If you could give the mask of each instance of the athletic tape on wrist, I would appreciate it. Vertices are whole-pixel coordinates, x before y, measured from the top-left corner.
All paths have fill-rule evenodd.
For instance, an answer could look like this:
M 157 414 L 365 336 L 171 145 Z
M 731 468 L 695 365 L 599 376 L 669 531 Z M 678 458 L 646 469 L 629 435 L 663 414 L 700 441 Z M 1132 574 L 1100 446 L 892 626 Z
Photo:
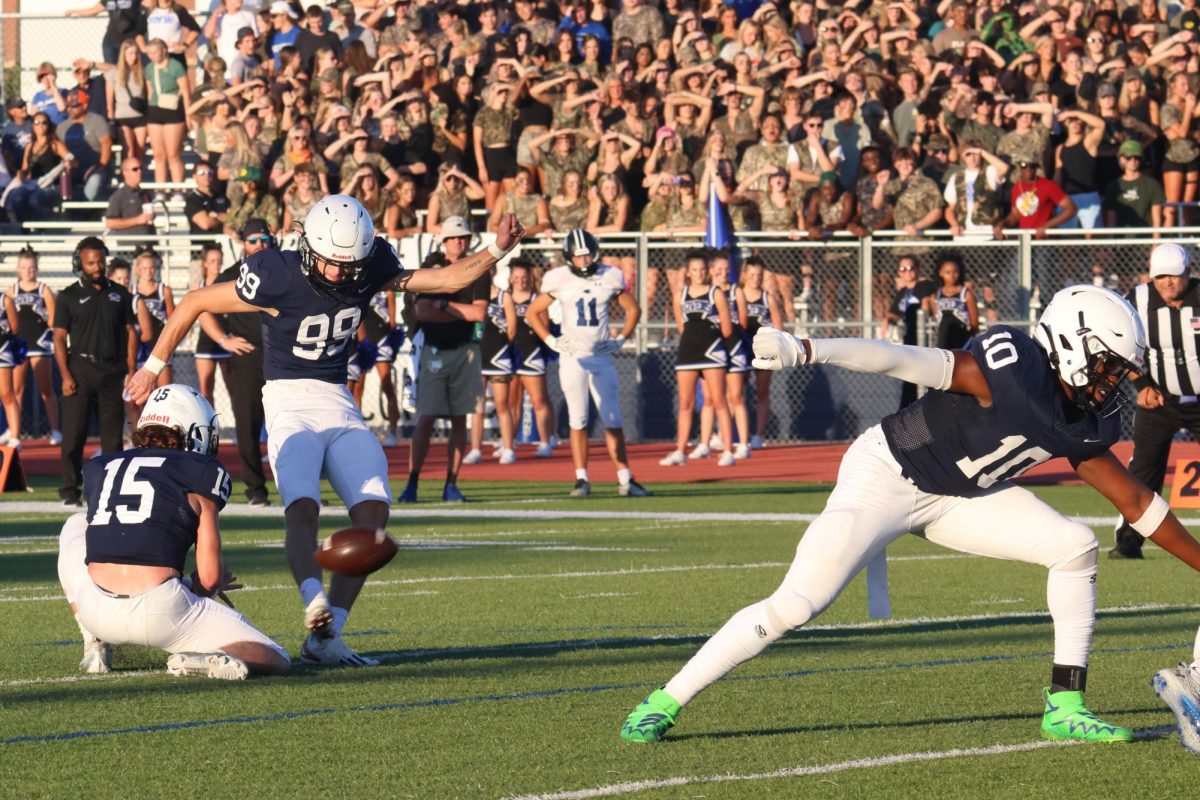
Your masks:
M 159 375 L 167 364 L 162 360 L 152 355 L 146 359 L 143 368 L 155 375 Z
M 1156 531 L 1170 510 L 1169 504 L 1162 496 L 1156 493 L 1140 518 L 1129 523 L 1132 528 L 1144 537 L 1149 537 Z

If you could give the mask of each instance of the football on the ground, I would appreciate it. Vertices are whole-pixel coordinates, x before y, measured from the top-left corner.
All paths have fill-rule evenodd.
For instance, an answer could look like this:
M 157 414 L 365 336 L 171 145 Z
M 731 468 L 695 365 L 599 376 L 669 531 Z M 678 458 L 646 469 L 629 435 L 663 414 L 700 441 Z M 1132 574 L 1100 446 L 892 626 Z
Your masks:
M 324 568 L 342 575 L 354 577 L 367 575 L 382 568 L 396 555 L 398 548 L 396 542 L 382 529 L 354 527 L 341 530 L 328 537 L 315 552 L 315 560 Z

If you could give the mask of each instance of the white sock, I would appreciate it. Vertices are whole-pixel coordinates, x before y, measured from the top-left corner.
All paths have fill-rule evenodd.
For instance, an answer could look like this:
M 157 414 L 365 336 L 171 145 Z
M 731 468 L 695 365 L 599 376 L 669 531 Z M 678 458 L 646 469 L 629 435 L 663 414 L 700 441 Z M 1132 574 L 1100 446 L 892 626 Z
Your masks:
M 340 637 L 345 624 L 348 618 L 349 610 L 344 608 L 336 607 L 331 607 L 331 612 L 333 619 L 332 626 L 336 635 Z
M 617 469 L 617 477 L 620 486 L 628 486 L 632 477 L 630 468 Z
M 306 608 L 310 605 L 315 598 L 323 594 L 323 585 L 320 579 L 314 578 L 307 578 L 301 582 L 299 587 L 303 602 Z
M 665 691 L 681 705 L 685 705 L 701 691 L 742 663 L 757 655 L 787 631 L 777 631 L 770 621 L 766 608 L 767 600 L 763 600 L 739 611 L 715 634 L 709 639 L 684 667 L 665 685 Z
M 581 469 L 575 469 L 576 480 L 581 480 L 588 481 L 588 470 L 585 468 Z
M 1195 670 L 1200 671 L 1200 629 L 1198 629 L 1197 636 L 1194 646 L 1192 669 Z
M 96 636 L 89 631 L 79 620 L 78 614 L 74 615 L 82 637 L 85 649 L 93 643 L 100 640 Z
M 1054 626 L 1054 664 L 1087 666 L 1095 620 L 1097 600 L 1095 581 L 1097 566 L 1080 570 L 1066 571 L 1054 569 L 1049 570 L 1047 586 L 1047 602 Z

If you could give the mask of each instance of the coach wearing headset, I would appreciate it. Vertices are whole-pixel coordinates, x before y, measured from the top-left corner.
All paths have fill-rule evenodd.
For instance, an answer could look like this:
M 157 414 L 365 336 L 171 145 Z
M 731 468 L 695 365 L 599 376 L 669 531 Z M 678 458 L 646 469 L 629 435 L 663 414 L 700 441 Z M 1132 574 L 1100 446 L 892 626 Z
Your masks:
M 135 371 L 137 347 L 131 296 L 126 288 L 105 277 L 107 247 L 98 237 L 85 237 L 75 247 L 72 262 L 78 281 L 67 286 L 58 294 L 53 325 L 55 357 L 62 379 L 62 456 L 63 484 L 58 493 L 65 506 L 81 506 L 82 462 L 92 403 L 97 407 L 102 449 L 107 453 L 121 450 L 125 415 L 122 396 L 125 381 Z

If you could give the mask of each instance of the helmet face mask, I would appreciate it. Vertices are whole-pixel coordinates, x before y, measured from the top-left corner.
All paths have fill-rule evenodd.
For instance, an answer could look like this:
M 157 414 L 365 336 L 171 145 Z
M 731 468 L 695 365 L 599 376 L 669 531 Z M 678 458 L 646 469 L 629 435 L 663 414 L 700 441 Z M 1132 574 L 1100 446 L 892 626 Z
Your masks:
M 216 412 L 204 397 L 191 387 L 180 384 L 170 384 L 153 390 L 138 421 L 137 429 L 152 425 L 157 425 L 176 430 L 183 435 L 185 451 L 211 456 L 216 454 L 219 443 L 219 435 L 216 423 Z
M 1146 336 L 1140 319 L 1130 304 L 1115 292 L 1095 286 L 1081 285 L 1067 288 L 1057 293 L 1046 307 L 1037 326 L 1034 337 L 1047 353 L 1058 376 L 1067 387 L 1072 401 L 1077 405 L 1107 418 L 1120 411 L 1128 399 L 1120 387 L 1121 380 L 1141 373 L 1146 347 Z
M 568 233 L 563 242 L 563 253 L 565 261 L 571 272 L 580 277 L 589 278 L 596 274 L 599 269 L 599 244 L 594 235 L 582 228 L 575 228 Z M 584 265 L 580 266 L 575 263 L 575 257 L 588 256 L 588 262 Z
M 372 258 L 375 244 L 374 228 L 368 213 L 355 198 L 344 195 L 330 195 L 319 201 L 305 218 L 304 233 L 300 240 L 299 249 L 302 272 L 318 294 L 331 299 L 340 298 L 350 293 L 356 286 L 358 277 Z M 325 274 L 325 263 L 342 266 L 342 280 L 331 280 Z

